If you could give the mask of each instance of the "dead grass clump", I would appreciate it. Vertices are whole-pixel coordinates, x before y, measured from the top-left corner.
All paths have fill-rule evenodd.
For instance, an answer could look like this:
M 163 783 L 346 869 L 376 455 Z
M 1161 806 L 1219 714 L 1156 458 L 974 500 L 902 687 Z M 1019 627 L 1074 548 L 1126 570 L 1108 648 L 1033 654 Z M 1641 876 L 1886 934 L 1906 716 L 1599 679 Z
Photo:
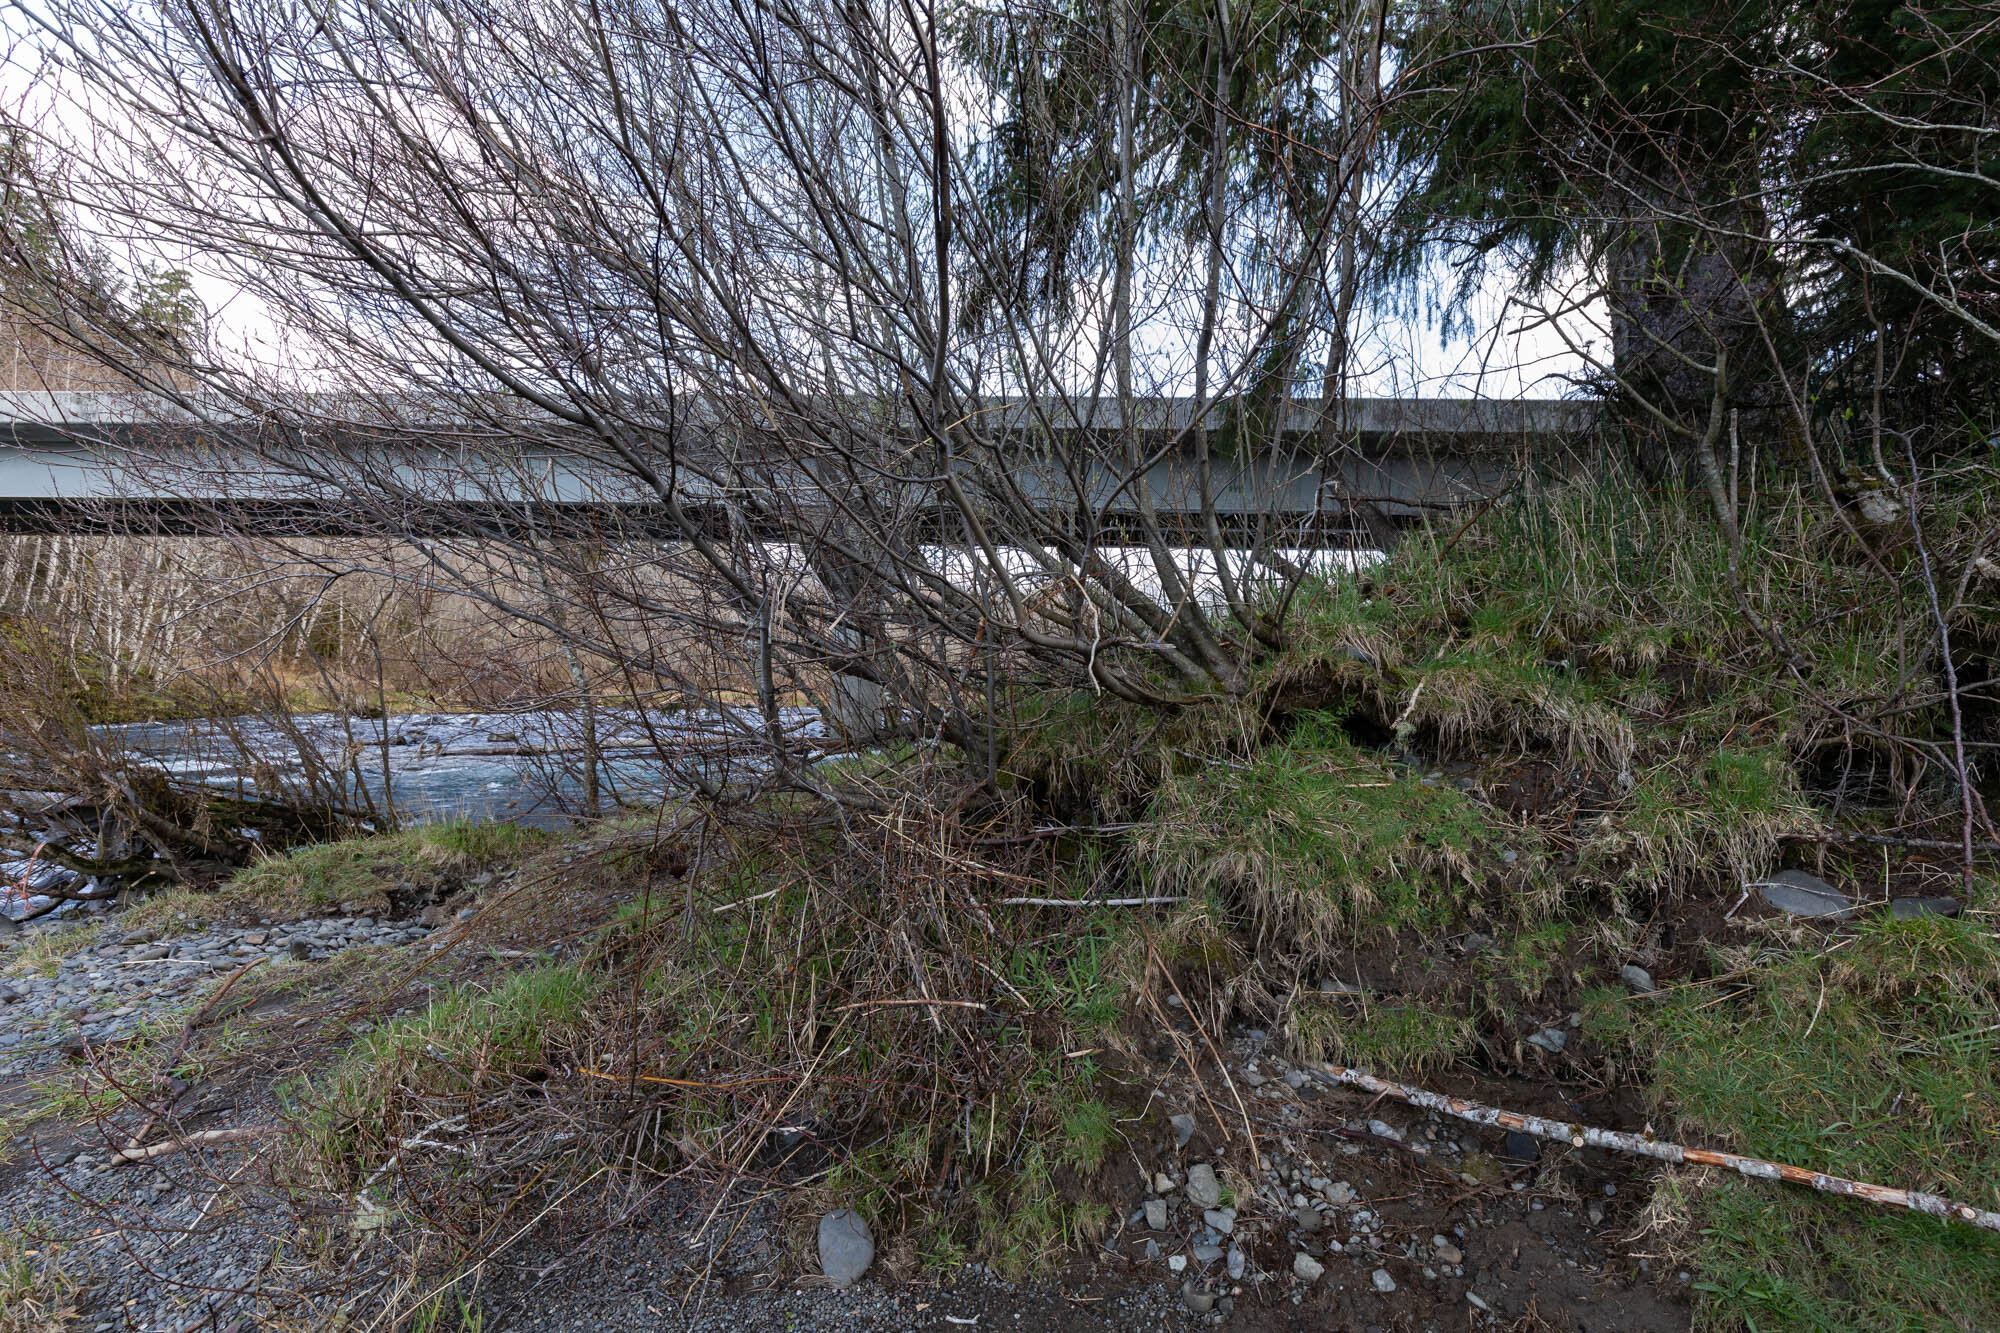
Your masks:
M 0 1333 L 57 1333 L 72 1326 L 81 1314 L 78 1302 L 82 1285 L 64 1264 L 63 1245 L 54 1239 L 47 1224 L 32 1223 L 0 1232 Z
M 502 978 L 470 978 L 436 995 L 428 1008 L 382 1026 L 334 1067 L 293 1086 L 293 1163 L 299 1179 L 384 1222 L 371 1233 L 444 1272 L 482 1256 L 492 1237 L 518 1234 L 557 1200 L 567 1221 L 616 1214 L 618 1201 L 668 1176 L 723 1183 L 748 1171 L 863 1211 L 883 1237 L 913 1237 L 929 1256 L 982 1255 L 1013 1272 L 1039 1268 L 1109 1222 L 1099 1181 L 1119 1137 L 1118 1093 L 1103 1064 L 1106 1033 L 1122 1021 L 1132 914 L 1006 908 L 996 901 L 1047 868 L 1045 847 L 1020 841 L 1005 862 L 980 837 L 995 825 L 960 813 L 963 792 L 913 788 L 899 808 L 874 818 L 817 812 L 783 799 L 671 837 L 707 848 L 679 880 L 641 888 L 614 920 Z M 584 834 L 529 860 L 506 898 L 532 898 L 531 880 L 557 895 L 602 873 L 578 862 L 644 857 L 629 836 Z

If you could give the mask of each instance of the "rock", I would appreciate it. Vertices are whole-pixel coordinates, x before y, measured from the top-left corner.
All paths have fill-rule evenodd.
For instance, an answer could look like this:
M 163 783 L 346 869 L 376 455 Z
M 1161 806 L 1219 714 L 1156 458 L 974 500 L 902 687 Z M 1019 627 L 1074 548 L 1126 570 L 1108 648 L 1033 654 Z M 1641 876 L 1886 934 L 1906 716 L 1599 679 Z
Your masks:
M 1850 916 L 1855 911 L 1855 903 L 1851 898 L 1823 880 L 1804 871 L 1788 869 L 1752 884 L 1767 904 L 1790 915 L 1811 919 L 1839 920 Z
M 860 1278 L 872 1262 L 874 1254 L 874 1242 L 869 1228 L 863 1219 L 852 1210 L 843 1208 L 823 1215 L 818 1228 L 818 1247 L 822 1271 L 835 1287 L 845 1288 Z
M 1370 1119 L 1367 1124 L 1369 1132 L 1379 1137 L 1400 1143 L 1403 1138 L 1402 1132 L 1388 1123 L 1379 1119 Z
M 148 947 L 135 950 L 131 955 L 132 961 L 154 961 L 167 958 L 171 951 L 168 946 L 161 944 L 155 944 Z
M 1221 1201 L 1221 1186 L 1213 1167 L 1205 1162 L 1190 1167 L 1186 1188 L 1188 1198 L 1196 1207 L 1207 1209 L 1216 1207 Z
M 1203 1221 L 1209 1228 L 1219 1234 L 1226 1235 L 1233 1233 L 1236 1220 L 1236 1210 L 1232 1208 L 1212 1209 L 1203 1212 Z
M 244 943 L 253 946 L 263 946 L 269 938 L 268 933 L 263 931 L 253 931 L 245 934 L 242 938 Z
M 1286 1071 L 1284 1078 L 1286 1084 L 1295 1091 L 1303 1089 L 1308 1081 L 1308 1077 L 1304 1071 L 1296 1069 Z
M 1517 1130 L 1508 1130 L 1505 1135 L 1503 1153 L 1506 1158 L 1518 1162 L 1537 1162 L 1541 1155 L 1541 1146 L 1539 1140 L 1533 1136 Z
M 1336 1181 L 1324 1187 L 1322 1193 L 1328 1201 L 1337 1205 L 1352 1204 L 1358 1196 L 1353 1186 L 1348 1181 Z
M 1144 1208 L 1145 1220 L 1150 1229 L 1156 1231 L 1166 1231 L 1169 1220 L 1169 1209 L 1165 1199 L 1151 1198 L 1145 1201 Z
M 1232 1246 L 1228 1251 L 1226 1258 L 1226 1270 L 1231 1280 L 1239 1280 L 1243 1277 L 1247 1264 L 1246 1256 L 1242 1250 Z
M 1376 1289 L 1383 1294 L 1393 1293 L 1397 1289 L 1397 1285 L 1392 1277 L 1386 1269 L 1378 1268 L 1371 1275 L 1371 1279 Z
M 1197 1290 L 1190 1286 L 1183 1294 L 1183 1301 L 1189 1310 L 1197 1314 L 1207 1314 L 1213 1311 L 1216 1299 L 1213 1293 Z
M 1188 1264 L 1188 1256 L 1181 1254 L 1176 1254 L 1168 1257 L 1167 1262 L 1170 1270 L 1177 1273 L 1185 1270 Z
M 1223 1248 L 1219 1245 L 1208 1243 L 1203 1243 L 1192 1246 L 1192 1254 L 1195 1261 L 1201 1264 L 1208 1264 L 1222 1258 L 1224 1253 Z
M 1906 897 L 1892 900 L 1889 905 L 1892 916 L 1899 920 L 1910 920 L 1928 916 L 1956 918 L 1962 909 L 1958 899 L 1950 897 Z
M 1433 1246 L 1438 1262 L 1455 1266 L 1463 1262 L 1464 1256 L 1461 1249 L 1443 1236 L 1433 1236 Z
M 287 953 L 293 960 L 304 960 L 310 956 L 310 945 L 304 940 L 293 938 L 287 946 Z
M 1551 1027 L 1542 1029 L 1533 1034 L 1527 1039 L 1529 1044 L 1549 1052 L 1560 1054 L 1564 1049 L 1568 1039 L 1568 1034 L 1564 1029 Z
M 1246 1067 L 1244 1074 L 1245 1081 L 1253 1089 L 1262 1087 L 1269 1081 L 1267 1077 L 1253 1067 Z
M 1310 1255 L 1301 1252 L 1295 1255 L 1292 1267 L 1294 1274 L 1301 1280 L 1308 1283 L 1314 1282 L 1325 1273 L 1324 1265 Z
M 126 933 L 120 938 L 120 943 L 127 946 L 150 944 L 158 940 L 160 932 L 156 929 L 147 928 Z
M 1627 964 L 1620 968 L 1620 977 L 1634 993 L 1647 993 L 1657 989 L 1652 975 L 1645 969 L 1633 964 Z
M 433 905 L 425 908 L 420 912 L 417 918 L 417 923 L 428 929 L 433 929 L 445 925 L 450 918 L 449 914 L 442 906 Z
M 1163 1196 L 1173 1193 L 1177 1187 L 1175 1180 L 1165 1172 L 1156 1172 L 1153 1178 L 1153 1193 Z
M 1185 1148 L 1190 1141 L 1197 1127 L 1195 1118 L 1188 1114 L 1177 1114 L 1169 1117 L 1169 1123 L 1174 1132 L 1177 1148 Z
M 1300 1206 L 1293 1209 L 1291 1215 L 1295 1224 L 1303 1233 L 1310 1234 L 1317 1232 L 1324 1224 L 1324 1219 L 1317 1210 L 1308 1206 Z

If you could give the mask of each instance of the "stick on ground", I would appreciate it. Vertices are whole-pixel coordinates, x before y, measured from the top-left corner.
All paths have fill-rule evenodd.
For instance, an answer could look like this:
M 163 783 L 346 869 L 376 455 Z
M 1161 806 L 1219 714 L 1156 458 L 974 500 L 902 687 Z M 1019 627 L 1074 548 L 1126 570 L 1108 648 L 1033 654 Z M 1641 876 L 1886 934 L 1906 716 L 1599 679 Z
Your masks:
M 1415 1106 L 1483 1126 L 1516 1130 L 1544 1139 L 1644 1156 L 1670 1163 L 1716 1166 L 1756 1179 L 1778 1180 L 1826 1192 L 1958 1221 L 2000 1233 L 2000 1214 L 1932 1194 L 1863 1182 L 1724 1151 L 1685 1147 L 1640 1134 L 1596 1128 L 1507 1111 L 1388 1081 L 1356 1069 L 1325 1065 L 1311 1071 L 1325 1081 L 1391 1097 Z

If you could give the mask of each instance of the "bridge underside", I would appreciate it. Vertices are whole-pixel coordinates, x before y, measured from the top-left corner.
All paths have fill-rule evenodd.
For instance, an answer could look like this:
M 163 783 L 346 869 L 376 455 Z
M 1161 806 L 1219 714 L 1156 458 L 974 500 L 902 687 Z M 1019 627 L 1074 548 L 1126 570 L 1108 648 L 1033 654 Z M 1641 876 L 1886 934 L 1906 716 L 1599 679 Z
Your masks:
M 401 432 L 389 443 L 346 433 L 316 449 L 298 444 L 290 468 L 229 429 L 144 418 L 129 399 L 108 395 L 18 395 L 11 421 L 0 394 L 0 532 L 184 536 L 227 532 L 303 538 L 428 536 L 437 539 L 673 540 L 691 535 L 757 540 L 800 537 L 804 516 L 858 503 L 852 490 L 839 500 L 795 464 L 744 473 L 726 488 L 690 469 L 675 485 L 678 516 L 620 468 L 595 464 L 580 450 L 504 448 L 446 426 Z M 1207 545 L 1211 523 L 1229 546 L 1348 547 L 1388 523 L 1484 500 L 1504 490 L 1529 460 L 1547 457 L 1595 423 L 1595 404 L 1355 400 L 1348 413 L 1358 423 L 1347 447 L 1323 464 L 1315 455 L 1317 408 L 1270 434 L 1271 446 L 1250 456 L 1223 455 L 1229 436 L 1218 428 L 1205 436 L 1215 455 L 1198 467 L 1193 452 L 1204 438 L 1174 423 L 1187 412 L 1176 399 L 1140 403 L 1142 449 L 1155 450 L 1150 468 L 1126 473 L 1110 463 L 1102 424 L 1052 435 L 1009 429 L 961 479 L 969 490 L 999 486 L 996 507 L 1009 503 L 1086 543 L 1113 545 L 1136 538 L 1146 509 L 1176 544 Z M 920 541 L 953 544 L 963 538 L 958 518 L 938 503 L 935 482 L 897 481 L 878 486 L 878 525 Z

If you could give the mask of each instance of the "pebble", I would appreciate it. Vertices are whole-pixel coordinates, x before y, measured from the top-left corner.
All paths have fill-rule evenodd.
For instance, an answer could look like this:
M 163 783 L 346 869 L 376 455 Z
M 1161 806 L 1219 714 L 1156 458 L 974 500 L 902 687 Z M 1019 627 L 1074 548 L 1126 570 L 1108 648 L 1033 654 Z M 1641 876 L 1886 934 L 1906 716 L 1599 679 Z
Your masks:
M 1376 1289 L 1385 1294 L 1393 1293 L 1398 1288 L 1391 1274 L 1385 1269 L 1379 1268 L 1373 1271 L 1371 1279 Z
M 1311 1255 L 1301 1252 L 1296 1254 L 1292 1266 L 1294 1274 L 1301 1280 L 1308 1283 L 1314 1282 L 1325 1273 L 1324 1265 Z
M 1463 1262 L 1463 1252 L 1446 1238 L 1442 1236 L 1433 1236 L 1433 1245 L 1438 1261 L 1445 1264 L 1455 1266 Z
M 1889 905 L 1892 916 L 1899 920 L 1911 920 L 1929 916 L 1956 918 L 1963 909 L 1958 899 L 1950 897 L 1908 897 L 1893 899 Z
M 871 1231 L 865 1221 L 853 1210 L 842 1208 L 823 1215 L 818 1228 L 818 1249 L 822 1271 L 835 1287 L 847 1287 L 860 1278 L 872 1262 L 874 1255 L 874 1243 Z
M 1855 912 L 1855 903 L 1851 898 L 1822 879 L 1801 870 L 1788 869 L 1752 884 L 1767 904 L 1787 914 L 1809 919 L 1841 920 Z
M 1620 977 L 1630 989 L 1636 993 L 1647 993 L 1657 989 L 1652 975 L 1645 969 L 1633 964 L 1628 964 L 1620 968 Z
M 1208 1314 L 1213 1310 L 1216 1298 L 1213 1293 L 1198 1290 L 1190 1286 L 1183 1294 L 1183 1300 L 1189 1310 L 1197 1314 Z
M 1147 1225 L 1152 1231 L 1166 1231 L 1169 1220 L 1169 1212 L 1167 1202 L 1159 1198 L 1150 1198 L 1145 1201 L 1144 1212 Z
M 1188 1114 L 1177 1114 L 1170 1117 L 1169 1123 L 1175 1133 L 1176 1148 L 1185 1148 L 1196 1130 L 1196 1122 L 1193 1116 Z
M 1565 1049 L 1569 1034 L 1561 1028 L 1550 1027 L 1541 1029 L 1528 1038 L 1528 1043 L 1551 1053 L 1560 1053 Z
M 1236 1210 L 1232 1208 L 1215 1209 L 1211 1208 L 1203 1212 L 1204 1223 L 1212 1230 L 1225 1236 L 1233 1232 L 1236 1220 Z
M 1200 1208 L 1209 1209 L 1217 1206 L 1221 1199 L 1221 1186 L 1212 1166 L 1206 1163 L 1200 1163 L 1190 1167 L 1186 1187 L 1187 1195 L 1191 1203 Z

